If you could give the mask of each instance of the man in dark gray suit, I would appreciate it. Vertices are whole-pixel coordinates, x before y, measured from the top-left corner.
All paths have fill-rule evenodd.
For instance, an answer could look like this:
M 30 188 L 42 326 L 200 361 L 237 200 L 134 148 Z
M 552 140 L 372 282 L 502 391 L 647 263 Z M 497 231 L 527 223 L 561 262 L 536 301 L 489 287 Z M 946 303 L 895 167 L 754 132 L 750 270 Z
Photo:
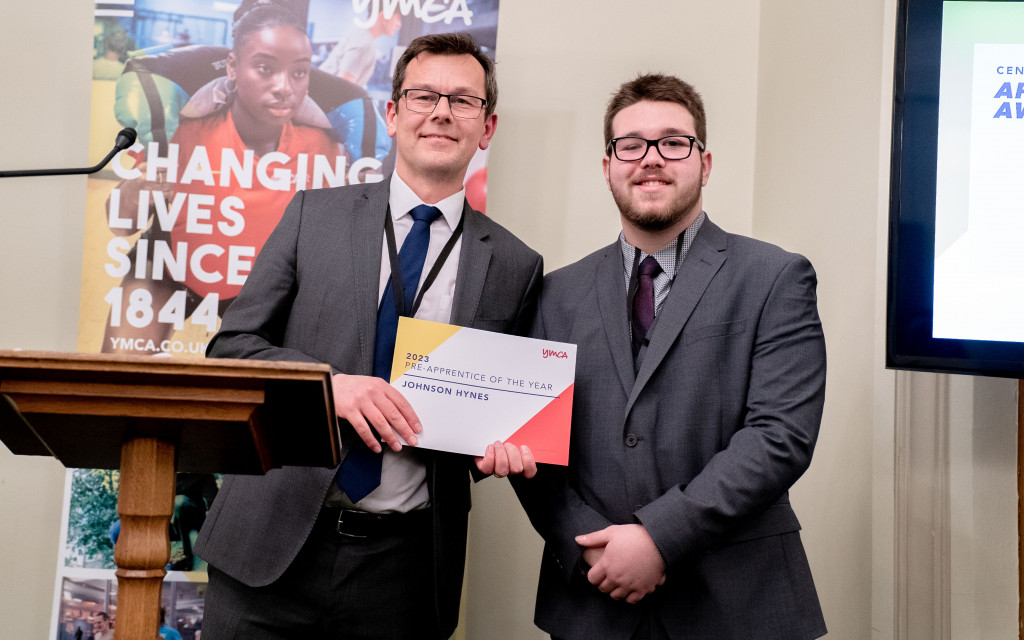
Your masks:
M 211 565 L 203 632 L 204 640 L 228 638 L 448 638 L 456 627 L 464 564 L 472 458 L 411 448 L 423 427 L 402 394 L 371 372 L 390 366 L 395 328 L 383 329 L 388 306 L 393 324 L 399 314 L 501 332 L 526 333 L 532 321 L 542 277 L 542 258 L 504 229 L 467 205 L 462 181 L 476 149 L 486 149 L 496 128 L 494 66 L 467 35 L 439 34 L 415 39 L 399 60 L 385 120 L 397 148 L 396 173 L 382 183 L 298 192 L 258 257 L 245 286 L 227 312 L 208 350 L 209 356 L 319 362 L 332 365 L 335 407 L 341 420 L 344 461 L 340 470 L 288 467 L 265 475 L 227 477 L 201 532 L 195 551 Z M 474 462 L 476 475 L 534 474 L 537 468 L 528 449 L 494 443 Z M 419 263 L 409 257 L 419 250 Z
M 534 333 L 540 337 L 579 345 L 568 469 L 543 467 L 533 480 L 514 483 L 533 524 L 545 540 L 535 620 L 540 628 L 567 640 L 669 639 L 799 640 L 822 637 L 826 629 L 787 491 L 808 467 L 821 420 L 825 377 L 825 345 L 816 306 L 816 276 L 807 259 L 774 246 L 722 231 L 702 210 L 702 191 L 712 170 L 702 100 L 691 86 L 672 76 L 644 75 L 622 85 L 606 109 L 604 175 L 620 212 L 622 232 L 617 242 L 547 276 Z

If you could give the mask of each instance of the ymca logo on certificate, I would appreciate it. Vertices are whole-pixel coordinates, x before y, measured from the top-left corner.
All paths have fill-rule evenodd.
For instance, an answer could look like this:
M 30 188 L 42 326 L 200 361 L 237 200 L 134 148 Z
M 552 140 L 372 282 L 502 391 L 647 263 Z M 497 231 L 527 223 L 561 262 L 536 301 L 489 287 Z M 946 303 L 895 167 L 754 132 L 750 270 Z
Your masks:
M 576 345 L 508 335 L 405 317 L 400 317 L 390 383 L 411 403 L 422 423 L 424 429 L 418 436 L 419 447 L 482 456 L 487 445 L 497 441 L 529 446 L 538 463 L 567 465 L 576 356 Z

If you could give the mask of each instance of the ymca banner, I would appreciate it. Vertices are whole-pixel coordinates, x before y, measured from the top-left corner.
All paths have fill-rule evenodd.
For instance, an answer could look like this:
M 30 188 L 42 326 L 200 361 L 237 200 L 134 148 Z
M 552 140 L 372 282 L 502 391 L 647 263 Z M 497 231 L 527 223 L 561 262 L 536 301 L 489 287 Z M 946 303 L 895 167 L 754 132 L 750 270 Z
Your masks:
M 90 155 L 105 156 L 121 127 L 137 129 L 137 143 L 88 180 L 77 350 L 172 357 L 202 357 L 223 313 L 243 285 L 262 246 L 297 190 L 379 181 L 392 172 L 396 155 L 384 123 L 385 104 L 390 98 L 394 66 L 408 42 L 425 33 L 468 31 L 492 58 L 497 36 L 498 0 L 263 0 L 221 1 L 127 0 L 95 3 Z M 69 470 L 51 638 L 105 637 L 105 624 L 116 621 L 116 582 L 112 552 L 119 530 L 116 511 L 117 471 Z M 163 597 L 168 623 L 186 640 L 198 637 L 202 624 L 205 566 L 190 550 L 220 483 L 216 475 L 179 475 L 168 578 Z M 475 209 L 486 210 L 486 152 L 478 152 L 467 173 L 467 199 Z

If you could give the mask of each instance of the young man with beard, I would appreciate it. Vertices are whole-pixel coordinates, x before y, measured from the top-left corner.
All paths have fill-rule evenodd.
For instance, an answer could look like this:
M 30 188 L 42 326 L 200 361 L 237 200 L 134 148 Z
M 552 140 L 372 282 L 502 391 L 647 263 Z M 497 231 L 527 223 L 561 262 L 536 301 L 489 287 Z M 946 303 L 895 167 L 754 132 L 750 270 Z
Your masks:
M 532 321 L 543 273 L 541 256 L 466 203 L 463 180 L 475 151 L 487 148 L 495 130 L 497 89 L 493 64 L 467 34 L 433 34 L 414 39 L 398 61 L 385 119 L 397 151 L 396 172 L 381 183 L 297 192 L 255 262 L 252 271 L 209 346 L 208 356 L 330 363 L 333 370 L 334 403 L 342 428 L 343 461 L 339 469 L 287 467 L 259 476 L 227 477 L 196 541 L 196 553 L 210 563 L 203 640 L 242 638 L 246 640 L 448 638 L 456 627 L 462 585 L 470 494 L 470 473 L 532 476 L 537 468 L 528 449 L 495 443 L 479 458 L 413 448 L 423 427 L 406 399 L 383 378 L 389 378 L 399 315 L 507 333 L 526 333 Z
M 644 75 L 621 86 L 606 108 L 604 178 L 620 211 L 622 231 L 616 242 L 546 277 L 534 333 L 540 337 L 579 345 L 569 467 L 543 467 L 532 481 L 515 482 L 522 503 L 545 543 L 534 621 L 558 640 L 736 639 L 807 640 L 827 632 L 787 491 L 810 464 L 822 414 L 825 374 L 824 340 L 816 306 L 816 276 L 807 259 L 771 245 L 723 231 L 702 210 L 702 191 L 712 171 L 702 99 L 690 85 L 672 76 Z

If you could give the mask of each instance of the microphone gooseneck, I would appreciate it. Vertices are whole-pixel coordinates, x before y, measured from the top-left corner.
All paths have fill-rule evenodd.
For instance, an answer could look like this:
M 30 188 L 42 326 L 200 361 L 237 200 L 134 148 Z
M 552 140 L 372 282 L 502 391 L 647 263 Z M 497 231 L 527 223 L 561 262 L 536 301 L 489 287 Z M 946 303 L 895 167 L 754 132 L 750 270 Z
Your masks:
M 121 130 L 116 137 L 114 148 L 98 163 L 92 167 L 65 169 L 18 170 L 12 171 L 0 171 L 0 178 L 16 177 L 66 175 L 91 174 L 97 172 L 107 165 L 116 154 L 132 146 L 137 138 L 136 130 L 129 127 Z

